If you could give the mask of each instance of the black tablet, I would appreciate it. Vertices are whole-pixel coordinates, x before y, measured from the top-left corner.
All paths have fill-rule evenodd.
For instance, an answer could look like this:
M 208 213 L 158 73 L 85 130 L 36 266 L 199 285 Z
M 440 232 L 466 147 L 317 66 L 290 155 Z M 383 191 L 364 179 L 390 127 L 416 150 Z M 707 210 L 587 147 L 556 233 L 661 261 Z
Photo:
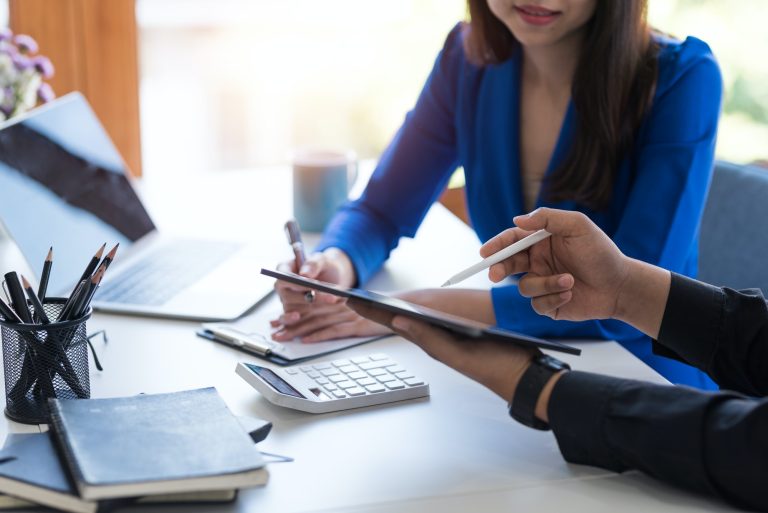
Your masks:
M 455 333 L 472 338 L 486 338 L 507 341 L 523 346 L 550 350 L 579 355 L 581 350 L 558 342 L 541 339 L 499 328 L 487 324 L 435 310 L 399 299 L 362 289 L 341 287 L 337 285 L 308 278 L 294 274 L 262 268 L 261 273 L 268 276 L 334 295 L 346 298 L 354 298 L 365 302 L 377 308 L 418 319 L 443 328 Z

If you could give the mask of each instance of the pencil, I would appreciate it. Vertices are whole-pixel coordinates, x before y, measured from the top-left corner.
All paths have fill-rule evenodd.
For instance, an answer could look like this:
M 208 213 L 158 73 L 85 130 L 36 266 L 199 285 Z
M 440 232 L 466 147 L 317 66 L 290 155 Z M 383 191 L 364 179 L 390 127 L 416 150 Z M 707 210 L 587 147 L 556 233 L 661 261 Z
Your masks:
M 81 296 L 77 303 L 72 307 L 71 311 L 70 320 L 76 319 L 84 315 L 101 281 L 108 265 L 102 264 L 92 277 L 87 289 Z
M 42 324 L 49 324 L 50 321 L 46 314 L 43 306 L 40 300 L 27 279 L 22 274 L 21 276 L 22 286 L 26 292 L 28 297 L 34 308 L 34 315 L 39 319 Z
M 118 242 L 110 251 L 107 255 L 102 262 L 102 266 L 104 266 L 105 271 L 111 264 L 114 259 L 119 246 Z
M 78 283 L 90 279 L 92 274 L 96 268 L 99 263 L 101 259 L 107 243 L 104 243 L 91 259 L 85 269 L 81 277 L 79 278 Z
M 78 284 L 75 289 L 65 303 L 62 309 L 59 313 L 56 320 L 57 322 L 62 321 L 68 320 L 71 310 L 75 303 L 79 300 L 80 296 L 87 287 L 87 280 L 83 279 Z
M 44 302 L 47 291 L 48 284 L 52 265 L 53 254 L 52 253 L 52 247 L 51 247 L 44 262 L 44 264 L 42 272 L 38 290 L 37 295 L 41 302 Z

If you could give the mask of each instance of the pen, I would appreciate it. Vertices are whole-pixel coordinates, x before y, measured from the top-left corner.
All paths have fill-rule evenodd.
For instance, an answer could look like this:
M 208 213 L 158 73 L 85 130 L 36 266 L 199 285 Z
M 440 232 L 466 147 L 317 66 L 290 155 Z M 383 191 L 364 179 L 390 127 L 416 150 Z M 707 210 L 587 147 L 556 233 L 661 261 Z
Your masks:
M 25 323 L 33 323 L 31 315 L 27 306 L 25 296 L 16 272 L 12 271 L 5 274 L 5 279 L 12 306 L 19 318 Z
M 42 324 L 49 324 L 50 321 L 46 314 L 43 306 L 40 300 L 27 279 L 21 274 L 21 279 L 23 287 L 26 292 L 28 297 L 34 308 L 35 316 L 39 319 Z
M 526 249 L 550 236 L 550 233 L 543 229 L 537 231 L 526 237 L 514 243 L 473 265 L 465 269 L 448 279 L 442 286 L 443 287 L 456 284 L 473 275 Z
M 285 224 L 285 230 L 289 243 L 293 249 L 295 261 L 296 272 L 300 272 L 299 271 L 306 261 L 306 258 L 300 230 L 298 223 L 295 219 L 289 219 Z
M 52 265 L 52 247 L 51 247 L 44 262 L 44 264 L 42 272 L 38 290 L 37 295 L 41 302 L 44 302 L 47 291 L 48 284 Z

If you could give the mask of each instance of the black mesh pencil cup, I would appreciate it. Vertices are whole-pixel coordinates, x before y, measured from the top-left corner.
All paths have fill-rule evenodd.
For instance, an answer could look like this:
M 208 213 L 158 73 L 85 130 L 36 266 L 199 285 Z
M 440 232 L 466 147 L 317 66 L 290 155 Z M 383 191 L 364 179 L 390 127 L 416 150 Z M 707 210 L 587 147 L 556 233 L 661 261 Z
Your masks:
M 47 324 L 19 324 L 0 321 L 0 328 L 2 332 L 2 350 L 5 379 L 6 403 L 5 413 L 8 418 L 19 422 L 32 424 L 47 423 L 49 414 L 47 402 L 49 398 L 90 398 L 88 347 L 86 332 L 86 322 L 91 316 L 90 309 L 78 319 Z M 45 311 L 49 319 L 56 319 L 63 308 L 65 299 L 59 298 L 46 298 Z

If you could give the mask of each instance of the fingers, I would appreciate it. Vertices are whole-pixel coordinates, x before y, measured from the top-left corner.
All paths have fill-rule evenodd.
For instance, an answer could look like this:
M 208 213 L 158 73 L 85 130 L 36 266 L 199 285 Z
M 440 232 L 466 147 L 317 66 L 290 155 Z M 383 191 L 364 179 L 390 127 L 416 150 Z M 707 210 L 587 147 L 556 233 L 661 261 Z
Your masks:
M 512 228 L 505 230 L 490 239 L 480 247 L 480 255 L 485 258 L 505 248 L 515 242 L 527 236 L 533 232 L 518 228 Z
M 303 337 L 337 324 L 353 321 L 359 318 L 356 313 L 345 307 L 334 306 L 332 307 L 318 308 L 310 314 L 302 317 L 299 321 L 291 324 L 283 324 L 281 329 L 272 334 L 272 339 L 278 341 L 288 341 L 298 337 Z
M 558 293 L 542 296 L 532 299 L 531 304 L 533 308 L 538 314 L 547 316 L 557 321 L 559 317 L 559 309 L 572 299 L 572 290 Z
M 573 276 L 569 274 L 564 274 L 549 276 L 542 276 L 532 273 L 528 273 L 519 280 L 518 285 L 519 292 L 526 297 L 532 298 L 569 291 L 573 288 L 575 282 Z
M 391 325 L 392 329 L 399 335 L 411 341 L 420 347 L 429 355 L 436 360 L 444 362 L 455 368 L 454 362 L 462 358 L 457 358 L 457 354 L 463 349 L 458 340 L 445 330 L 431 326 L 426 323 L 403 316 L 397 315 L 392 318 Z
M 543 207 L 535 210 L 525 215 L 517 216 L 512 220 L 520 229 L 533 231 L 541 229 L 545 229 L 554 235 L 565 236 L 572 236 L 581 234 L 592 229 L 594 225 L 588 217 L 581 212 L 559 210 Z
M 347 303 L 347 306 L 360 315 L 377 323 L 391 328 L 391 322 L 394 314 L 372 306 L 371 304 L 354 298 L 350 298 Z

